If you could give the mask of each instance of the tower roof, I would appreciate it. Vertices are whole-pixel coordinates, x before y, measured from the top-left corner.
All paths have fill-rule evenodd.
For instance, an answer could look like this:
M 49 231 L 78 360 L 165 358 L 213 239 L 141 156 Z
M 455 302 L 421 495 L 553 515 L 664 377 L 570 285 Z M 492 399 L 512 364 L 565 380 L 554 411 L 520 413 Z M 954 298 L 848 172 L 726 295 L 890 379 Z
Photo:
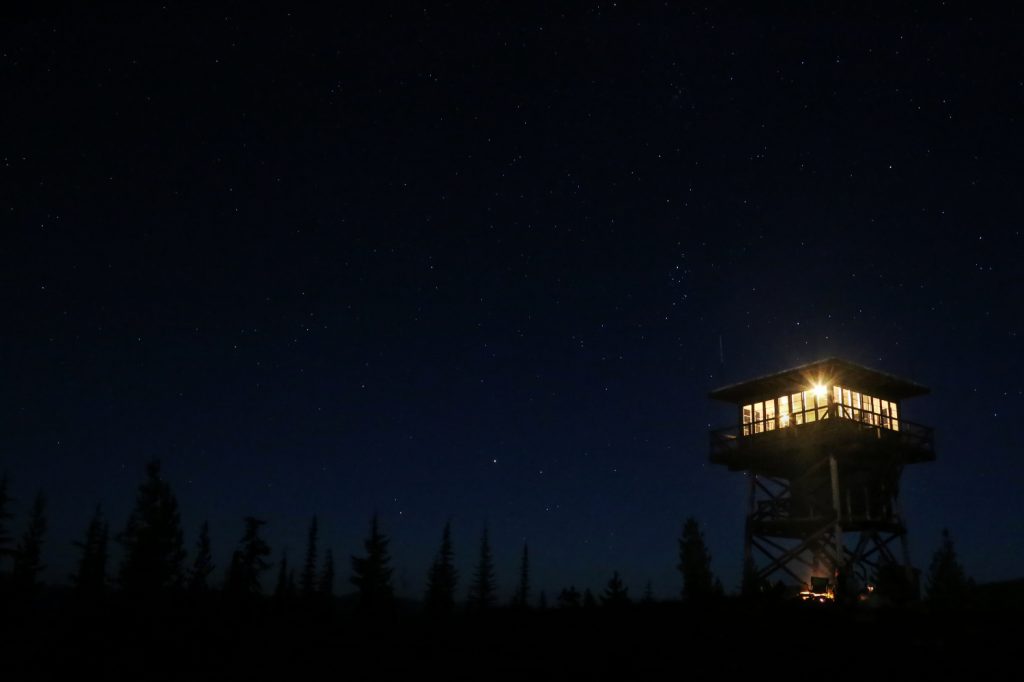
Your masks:
M 838 358 L 828 358 L 772 374 L 722 387 L 712 391 L 709 397 L 731 403 L 740 404 L 774 395 L 792 392 L 795 387 L 815 384 L 840 385 L 889 399 L 896 400 L 924 395 L 930 392 L 928 388 L 908 380 Z

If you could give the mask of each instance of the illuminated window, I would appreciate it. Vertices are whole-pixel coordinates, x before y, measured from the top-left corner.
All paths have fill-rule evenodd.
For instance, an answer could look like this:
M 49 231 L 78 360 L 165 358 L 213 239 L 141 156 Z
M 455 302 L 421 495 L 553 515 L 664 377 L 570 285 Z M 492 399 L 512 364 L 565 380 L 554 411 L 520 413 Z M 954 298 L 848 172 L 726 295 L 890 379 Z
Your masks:
M 762 433 L 764 430 L 764 413 L 763 402 L 758 402 L 753 405 L 754 413 L 754 433 Z
M 898 408 L 896 402 L 890 402 L 890 410 L 892 417 L 892 429 L 899 431 Z
M 896 403 L 838 386 L 833 386 L 833 393 L 834 401 L 837 405 L 836 414 L 841 417 L 889 429 L 899 430 Z
M 752 405 L 743 405 L 742 412 L 742 432 L 744 436 L 750 435 L 751 431 L 752 411 Z
M 816 417 L 815 407 L 816 401 L 815 391 L 804 391 L 805 422 L 807 423 L 815 421 Z
M 778 398 L 779 424 L 780 428 L 785 428 L 790 426 L 789 396 L 782 396 Z
M 766 430 L 775 430 L 775 404 L 774 400 L 770 400 L 764 402 L 765 408 Z
M 796 393 L 791 396 L 792 404 L 792 411 L 794 422 L 798 425 L 803 424 L 803 408 L 802 393 Z
M 877 398 L 865 396 L 865 408 L 869 414 L 871 424 L 876 426 L 880 424 L 880 419 L 875 406 L 876 406 Z

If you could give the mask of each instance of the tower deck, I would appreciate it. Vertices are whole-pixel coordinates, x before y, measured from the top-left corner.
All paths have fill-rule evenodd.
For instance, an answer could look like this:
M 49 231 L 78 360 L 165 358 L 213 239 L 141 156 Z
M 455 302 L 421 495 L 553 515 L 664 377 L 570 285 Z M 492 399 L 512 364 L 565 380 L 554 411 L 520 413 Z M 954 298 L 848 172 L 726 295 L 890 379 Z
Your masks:
M 866 464 L 879 461 L 894 462 L 904 465 L 935 460 L 933 428 L 900 419 L 898 431 L 871 424 L 834 416 L 834 407 L 828 418 L 790 428 L 778 429 L 743 436 L 741 425 L 716 429 L 710 432 L 710 461 L 727 467 L 732 471 L 752 470 L 771 476 L 788 477 L 796 475 L 819 457 L 830 454 L 852 464 L 858 459 Z

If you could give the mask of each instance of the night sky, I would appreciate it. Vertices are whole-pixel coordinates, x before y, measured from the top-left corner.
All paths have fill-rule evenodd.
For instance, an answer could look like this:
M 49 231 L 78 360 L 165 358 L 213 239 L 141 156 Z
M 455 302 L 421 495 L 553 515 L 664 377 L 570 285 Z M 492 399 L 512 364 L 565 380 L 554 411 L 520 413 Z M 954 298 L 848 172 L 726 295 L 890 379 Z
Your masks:
M 0 29 L 0 470 L 10 474 L 17 534 L 37 488 L 49 496 L 48 581 L 64 582 L 93 507 L 101 502 L 115 532 L 124 526 L 147 460 L 159 458 L 181 504 L 188 550 L 208 518 L 220 580 L 247 514 L 265 518 L 271 547 L 300 558 L 311 514 L 346 571 L 376 510 L 391 538 L 398 594 L 418 598 L 445 521 L 451 517 L 464 596 L 483 526 L 489 525 L 503 600 L 510 595 L 522 542 L 530 544 L 535 589 L 600 588 L 617 569 L 636 595 L 649 579 L 660 596 L 678 595 L 677 538 L 687 515 L 700 519 L 725 588 L 739 586 L 745 479 L 708 463 L 708 429 L 735 422 L 734 409 L 706 398 L 712 388 L 834 355 L 929 385 L 933 394 L 903 403 L 903 417 L 936 427 L 937 462 L 909 467 L 902 479 L 912 558 L 923 569 L 948 525 L 967 571 L 981 582 L 1024 576 L 1023 331 L 1024 41 L 1013 17 L 977 17 L 946 3 L 900 17 L 803 12 L 718 15 L 674 7 L 623 8 L 607 2 L 564 13 L 528 14 L 482 2 L 473 10 L 437 8 L 326 13 L 246 4 L 210 11 L 168 2 L 164 7 L 78 9 L 8 18 Z

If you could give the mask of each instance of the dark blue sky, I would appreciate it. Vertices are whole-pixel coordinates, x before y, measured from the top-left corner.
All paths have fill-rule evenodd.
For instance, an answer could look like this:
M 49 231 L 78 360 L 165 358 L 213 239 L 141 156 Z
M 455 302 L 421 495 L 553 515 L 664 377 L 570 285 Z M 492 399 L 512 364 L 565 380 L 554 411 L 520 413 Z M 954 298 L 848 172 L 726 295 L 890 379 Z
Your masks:
M 116 530 L 124 525 L 147 459 L 159 457 L 181 503 L 190 550 L 200 523 L 209 518 L 220 569 L 241 535 L 243 515 L 266 517 L 269 542 L 298 556 L 313 512 L 337 557 L 355 553 L 375 510 L 391 535 L 400 593 L 418 596 L 445 520 L 452 517 L 464 591 L 482 526 L 489 523 L 503 592 L 510 593 L 520 546 L 529 541 L 537 588 L 600 587 L 618 569 L 637 594 L 647 579 L 665 597 L 679 592 L 675 539 L 687 514 L 703 522 L 717 572 L 729 589 L 739 583 L 745 491 L 743 478 L 707 463 L 707 430 L 734 421 L 733 411 L 706 399 L 713 387 L 829 356 L 840 356 L 926 384 L 934 394 L 904 404 L 905 417 L 937 427 L 938 461 L 905 472 L 905 506 L 914 561 L 924 569 L 944 526 L 950 527 L 968 571 L 982 581 L 1024 576 L 1021 300 L 1024 75 L 1018 22 L 1009 17 L 966 17 L 954 6 L 905 17 L 836 16 L 826 12 L 717 16 L 665 8 L 640 11 L 601 5 L 562 14 L 529 15 L 491 9 L 319 14 L 269 7 L 201 12 L 170 2 L 162 9 L 98 9 L 23 16 L 2 28 L 2 169 L 0 468 L 11 475 L 18 532 L 36 488 L 49 495 L 51 527 L 45 551 L 51 581 L 63 580 L 94 504 L 101 502 Z

